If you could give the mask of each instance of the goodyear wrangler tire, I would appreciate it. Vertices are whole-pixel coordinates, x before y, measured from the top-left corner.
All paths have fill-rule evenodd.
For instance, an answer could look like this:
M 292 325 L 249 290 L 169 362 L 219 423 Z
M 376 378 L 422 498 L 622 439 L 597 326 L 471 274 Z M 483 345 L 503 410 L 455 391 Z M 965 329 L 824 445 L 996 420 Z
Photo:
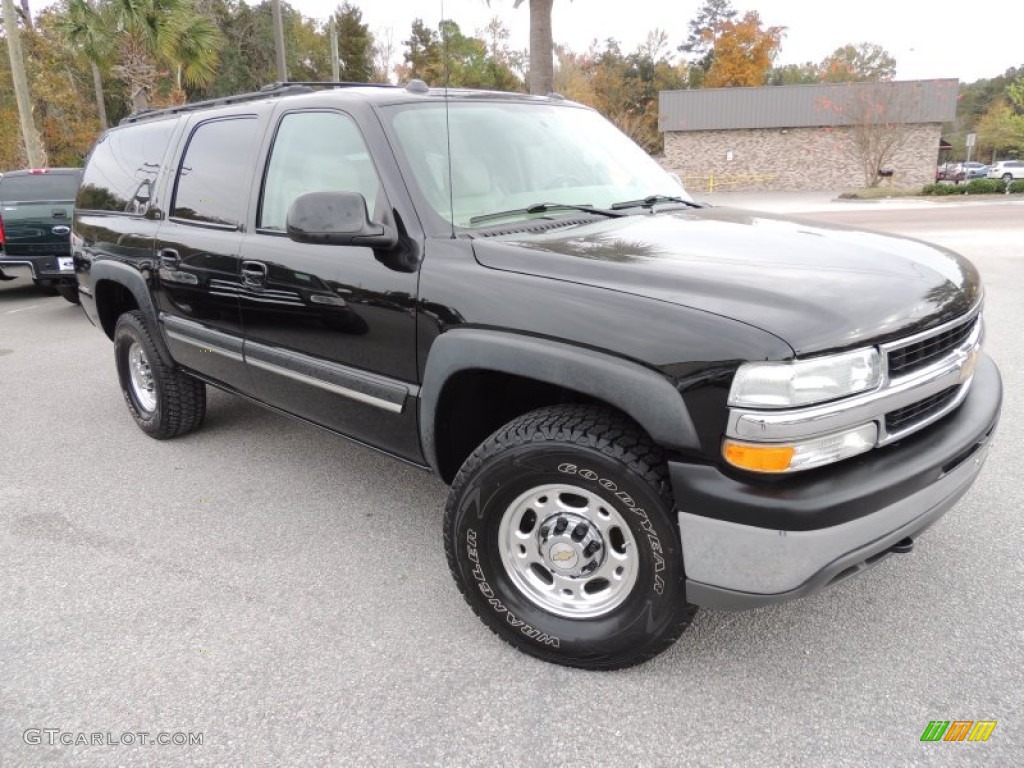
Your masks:
M 632 421 L 600 407 L 572 405 L 544 408 L 522 416 L 499 429 L 467 459 L 453 483 L 446 508 L 444 530 L 446 554 L 455 580 L 471 608 L 492 631 L 520 650 L 547 661 L 587 669 L 618 669 L 644 662 L 670 646 L 688 626 L 697 608 L 685 602 L 683 563 L 664 461 L 660 452 Z
M 142 430 L 155 439 L 168 439 L 197 429 L 204 419 L 206 407 L 205 384 L 163 363 L 141 312 L 136 310 L 122 314 L 118 319 L 114 334 L 115 359 L 119 381 L 124 398 L 134 421 Z

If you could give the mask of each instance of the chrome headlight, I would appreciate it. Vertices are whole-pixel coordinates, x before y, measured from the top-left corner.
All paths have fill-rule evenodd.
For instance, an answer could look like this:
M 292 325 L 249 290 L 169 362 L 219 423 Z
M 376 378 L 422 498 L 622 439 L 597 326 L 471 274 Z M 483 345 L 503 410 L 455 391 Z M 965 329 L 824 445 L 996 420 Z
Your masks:
M 880 354 L 874 347 L 846 353 L 786 362 L 745 363 L 739 367 L 733 381 L 728 400 L 730 406 L 761 408 L 792 408 L 832 400 L 872 389 L 878 386 L 882 378 Z

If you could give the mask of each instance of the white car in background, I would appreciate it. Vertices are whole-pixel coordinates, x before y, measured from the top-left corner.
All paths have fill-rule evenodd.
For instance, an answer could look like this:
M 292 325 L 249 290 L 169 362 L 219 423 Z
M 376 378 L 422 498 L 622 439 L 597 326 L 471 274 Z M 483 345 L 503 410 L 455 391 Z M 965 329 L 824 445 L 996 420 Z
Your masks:
M 1017 179 L 1024 179 L 1024 162 L 1016 160 L 996 162 L 990 166 L 987 176 L 990 179 L 1001 179 L 1007 182 Z

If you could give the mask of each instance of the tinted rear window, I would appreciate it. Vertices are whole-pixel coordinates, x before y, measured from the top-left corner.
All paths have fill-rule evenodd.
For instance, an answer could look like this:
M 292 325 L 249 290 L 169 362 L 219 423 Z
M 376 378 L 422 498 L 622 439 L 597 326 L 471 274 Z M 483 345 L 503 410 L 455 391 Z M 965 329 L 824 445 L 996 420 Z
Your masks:
M 116 211 L 135 213 L 145 213 L 148 198 L 152 195 L 151 186 L 156 177 L 175 126 L 176 120 L 164 120 L 159 122 L 138 124 L 111 131 L 100 138 L 94 147 L 87 163 L 76 203 L 77 209 Z
M 6 176 L 0 179 L 0 200 L 11 202 L 50 201 L 70 201 L 75 199 L 80 174 L 58 174 L 48 173 L 13 176 Z
M 241 117 L 211 121 L 200 124 L 193 133 L 181 162 L 171 214 L 173 218 L 225 226 L 237 227 L 243 221 L 248 201 L 248 193 L 255 151 L 258 122 L 254 117 Z

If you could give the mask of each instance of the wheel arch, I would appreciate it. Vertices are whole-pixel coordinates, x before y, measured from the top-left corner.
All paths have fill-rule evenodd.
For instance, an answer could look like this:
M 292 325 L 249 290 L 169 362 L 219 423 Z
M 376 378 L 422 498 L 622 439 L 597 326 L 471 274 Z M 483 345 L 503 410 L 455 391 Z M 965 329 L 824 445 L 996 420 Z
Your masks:
M 158 327 L 156 310 L 147 282 L 135 268 L 125 264 L 109 261 L 100 261 L 92 264 L 90 271 L 96 310 L 103 331 L 112 341 L 118 317 L 125 312 L 137 309 L 141 311 L 147 323 L 155 345 L 163 362 L 171 367 L 175 365 Z
M 631 418 L 653 441 L 664 448 L 685 451 L 700 450 L 697 434 L 682 397 L 666 377 L 653 370 L 623 358 L 559 342 L 502 331 L 475 329 L 456 329 L 439 336 L 430 349 L 420 395 L 419 423 L 424 456 L 445 482 L 449 484 L 467 456 L 497 428 L 531 409 L 568 401 L 602 404 Z M 488 402 L 487 391 L 493 391 L 496 396 Z

